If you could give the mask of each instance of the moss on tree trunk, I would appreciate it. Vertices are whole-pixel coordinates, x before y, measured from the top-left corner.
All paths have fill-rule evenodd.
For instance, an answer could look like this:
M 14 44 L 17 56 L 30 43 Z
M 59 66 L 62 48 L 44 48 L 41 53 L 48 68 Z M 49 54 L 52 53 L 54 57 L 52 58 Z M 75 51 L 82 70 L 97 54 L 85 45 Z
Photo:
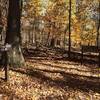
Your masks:
M 20 46 L 16 46 L 14 47 L 8 52 L 9 62 L 10 66 L 15 67 L 19 67 L 24 66 L 24 61 L 25 63 L 24 59 L 21 49 L 21 47 Z

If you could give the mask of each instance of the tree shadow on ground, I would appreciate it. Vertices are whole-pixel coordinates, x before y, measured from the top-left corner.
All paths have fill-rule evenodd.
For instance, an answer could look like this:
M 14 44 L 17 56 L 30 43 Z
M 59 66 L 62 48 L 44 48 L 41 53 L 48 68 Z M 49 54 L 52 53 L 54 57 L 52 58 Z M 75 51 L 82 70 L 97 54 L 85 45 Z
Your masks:
M 61 88 L 66 91 L 68 90 L 68 88 L 74 89 L 76 90 L 80 90 L 85 92 L 89 92 L 91 90 L 95 92 L 96 92 L 100 93 L 100 78 L 89 77 L 87 76 L 83 77 L 80 75 L 73 74 L 64 72 L 65 71 L 52 71 L 48 70 L 32 69 L 26 69 L 25 71 L 20 69 L 10 69 L 13 71 L 18 72 L 22 74 L 26 74 L 27 75 L 32 77 L 30 78 L 37 78 L 42 83 L 46 82 L 47 83 L 47 87 L 49 86 L 54 87 L 52 86 L 56 87 L 55 86 L 59 88 Z M 45 75 L 44 72 L 50 73 L 54 74 L 52 73 L 58 73 L 62 75 L 63 77 L 63 79 L 53 79 L 50 77 Z
M 91 67 L 90 69 L 89 67 L 90 70 L 85 70 L 81 68 L 76 67 L 74 68 L 67 67 L 58 65 L 56 65 L 60 63 L 57 62 L 57 64 L 56 62 L 54 66 L 52 63 L 48 64 L 49 63 L 38 61 L 40 62 L 37 62 L 39 64 L 45 66 L 49 66 L 47 67 L 51 68 L 49 67 L 58 69 L 63 70 L 71 70 L 78 71 L 83 73 L 83 72 L 87 73 L 85 72 L 91 72 L 97 74 L 95 73 L 100 73 L 100 71 L 97 67 L 95 70 L 95 68 L 91 70 Z M 75 66 L 80 64 L 77 64 L 73 63 L 75 64 L 68 63 L 64 63 L 62 64 L 67 64 L 67 66 L 71 65 Z M 30 62 L 35 63 L 36 63 L 36 61 L 36 60 Z M 81 67 L 82 67 L 82 66 L 81 65 Z
M 27 59 L 43 60 L 48 60 L 49 59 L 57 61 L 56 60 L 70 61 L 76 63 L 81 64 L 81 53 L 77 52 L 71 52 L 71 55 L 69 59 L 68 57 L 68 51 L 64 50 L 60 49 L 62 50 L 57 49 L 59 50 L 55 49 L 51 50 L 53 49 L 48 50 L 50 51 L 46 50 L 48 51 L 44 50 L 38 50 L 40 49 L 36 50 L 32 49 L 30 50 L 24 54 L 24 55 L 27 61 Z M 84 65 L 92 69 L 92 68 L 97 67 L 98 67 L 98 56 L 96 55 L 85 55 L 83 61 L 83 65 Z M 65 55 L 67 56 L 64 56 Z

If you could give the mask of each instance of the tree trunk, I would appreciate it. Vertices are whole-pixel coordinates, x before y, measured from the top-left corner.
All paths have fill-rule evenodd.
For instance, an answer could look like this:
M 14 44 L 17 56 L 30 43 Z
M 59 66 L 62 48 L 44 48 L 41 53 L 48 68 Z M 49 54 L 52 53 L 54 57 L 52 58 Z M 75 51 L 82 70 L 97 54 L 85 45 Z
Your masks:
M 72 4 L 71 5 L 72 1 L 70 0 L 69 1 L 69 43 L 68 52 L 68 56 L 70 59 L 71 47 L 71 12 L 72 8 L 71 10 Z
M 14 66 L 18 67 L 24 65 L 24 60 L 21 49 L 20 44 L 21 44 L 21 40 L 20 27 L 21 12 L 21 1 L 19 0 L 9 0 L 9 4 L 8 15 L 7 25 L 6 38 L 5 43 L 11 44 L 12 48 L 10 51 L 8 57 L 9 55 L 9 61 L 11 62 L 9 62 L 12 66 L 16 67 Z
M 100 1 L 99 3 L 99 9 L 98 7 L 99 11 L 99 18 L 97 24 L 97 41 L 96 39 L 97 43 L 97 46 L 100 47 Z

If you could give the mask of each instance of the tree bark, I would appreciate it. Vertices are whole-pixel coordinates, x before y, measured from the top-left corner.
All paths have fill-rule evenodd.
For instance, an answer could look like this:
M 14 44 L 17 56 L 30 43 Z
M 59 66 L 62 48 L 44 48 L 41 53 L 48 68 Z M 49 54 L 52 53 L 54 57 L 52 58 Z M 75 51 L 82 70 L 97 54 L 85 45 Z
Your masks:
M 72 8 L 71 10 L 72 5 L 72 1 L 70 0 L 69 1 L 69 43 L 68 52 L 68 56 L 70 59 L 71 47 L 71 12 Z
M 98 7 L 99 11 L 99 18 L 97 24 L 97 46 L 100 47 L 100 1 L 99 4 L 99 9 Z
M 5 43 L 11 44 L 12 48 L 12 51 L 11 49 L 8 56 L 9 58 L 9 63 L 13 66 L 17 66 L 15 67 L 20 66 L 24 65 L 24 57 L 23 57 L 20 44 L 21 44 L 21 40 L 20 27 L 21 12 L 22 7 L 21 9 L 21 2 L 23 1 L 17 0 L 9 0 L 9 5 L 8 14 L 7 25 L 6 38 Z

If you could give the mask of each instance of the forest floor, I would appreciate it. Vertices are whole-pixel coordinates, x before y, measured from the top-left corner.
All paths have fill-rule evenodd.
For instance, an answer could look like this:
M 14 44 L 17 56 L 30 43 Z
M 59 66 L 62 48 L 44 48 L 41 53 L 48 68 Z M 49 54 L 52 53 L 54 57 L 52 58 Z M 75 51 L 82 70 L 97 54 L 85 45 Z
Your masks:
M 9 74 L 10 78 L 8 82 L 3 81 L 5 80 L 0 79 L 0 100 L 100 100 L 100 67 L 94 64 L 90 65 L 91 64 L 85 64 L 81 65 L 80 62 L 73 61 L 62 59 L 62 54 L 60 53 L 56 54 L 58 53 L 55 51 L 47 51 L 49 52 L 43 51 L 39 51 L 37 50 L 33 52 L 32 50 L 29 52 L 30 53 L 25 55 L 26 65 L 25 67 L 19 68 L 11 68 L 11 71 L 10 69 Z M 4 77 L 4 72 L 0 71 L 0 77 Z

